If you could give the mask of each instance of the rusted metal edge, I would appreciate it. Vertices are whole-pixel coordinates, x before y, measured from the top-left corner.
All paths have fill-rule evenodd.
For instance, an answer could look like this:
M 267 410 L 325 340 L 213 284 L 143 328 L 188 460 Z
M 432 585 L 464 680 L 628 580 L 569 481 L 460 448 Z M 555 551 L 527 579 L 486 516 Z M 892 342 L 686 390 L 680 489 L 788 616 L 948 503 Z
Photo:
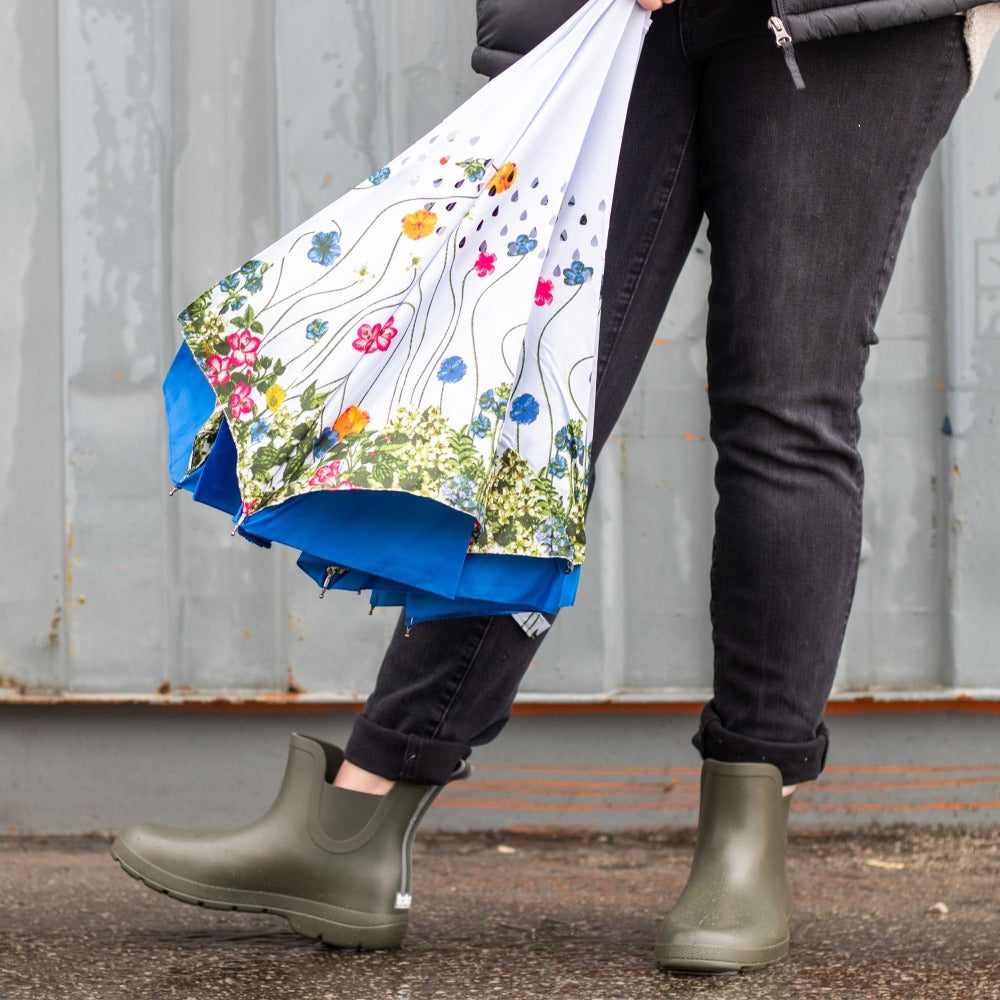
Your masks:
M 366 697 L 360 692 L 264 692 L 256 690 L 196 691 L 183 690 L 147 693 L 82 693 L 0 687 L 0 705 L 107 707 L 124 706 L 147 706 L 189 710 L 290 711 L 307 712 L 354 711 L 363 706 Z M 518 696 L 513 710 L 518 715 L 653 714 L 697 714 L 710 696 L 709 690 L 628 690 L 579 695 L 526 692 Z M 979 714 L 1000 714 L 1000 689 L 927 689 L 923 690 L 888 690 L 835 693 L 828 706 L 828 714 L 968 712 Z

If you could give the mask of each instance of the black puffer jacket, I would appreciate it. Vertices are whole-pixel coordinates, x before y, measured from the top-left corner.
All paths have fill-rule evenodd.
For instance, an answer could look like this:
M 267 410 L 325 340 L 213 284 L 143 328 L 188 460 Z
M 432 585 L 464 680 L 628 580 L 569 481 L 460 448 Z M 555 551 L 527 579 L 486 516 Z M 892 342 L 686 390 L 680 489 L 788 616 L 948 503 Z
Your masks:
M 989 0 L 772 0 L 772 8 L 780 24 L 772 24 L 771 28 L 780 44 L 785 30 L 789 42 L 805 41 L 858 31 L 877 29 L 959 13 L 984 3 Z M 478 72 L 494 77 L 550 33 L 582 6 L 585 0 L 477 0 L 478 28 L 477 46 L 472 56 L 472 66 Z

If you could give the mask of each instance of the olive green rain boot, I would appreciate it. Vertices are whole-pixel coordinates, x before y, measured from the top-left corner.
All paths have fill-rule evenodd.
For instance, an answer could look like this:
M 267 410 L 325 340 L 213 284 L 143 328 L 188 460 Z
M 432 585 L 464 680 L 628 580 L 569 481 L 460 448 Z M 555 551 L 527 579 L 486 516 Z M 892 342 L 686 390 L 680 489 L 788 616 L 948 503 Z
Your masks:
M 411 848 L 417 826 L 441 787 L 398 782 L 384 797 L 338 788 L 330 784 L 344 758 L 340 748 L 297 734 L 291 737 L 285 775 L 276 799 L 265 815 L 255 822 L 234 830 L 194 833 L 151 824 L 131 825 L 115 840 L 110 851 L 125 871 L 151 888 L 179 900 L 216 909 L 275 914 L 285 917 L 294 931 L 339 947 L 369 949 L 397 947 L 406 933 L 410 903 Z M 467 777 L 470 767 L 463 761 L 453 777 Z
M 785 856 L 789 797 L 782 797 L 782 774 L 770 764 L 730 763 L 708 760 L 703 763 L 697 845 L 689 879 L 674 907 L 663 922 L 655 946 L 656 963 L 665 969 L 691 973 L 723 973 L 764 967 L 782 959 L 788 952 L 788 920 L 792 906 Z

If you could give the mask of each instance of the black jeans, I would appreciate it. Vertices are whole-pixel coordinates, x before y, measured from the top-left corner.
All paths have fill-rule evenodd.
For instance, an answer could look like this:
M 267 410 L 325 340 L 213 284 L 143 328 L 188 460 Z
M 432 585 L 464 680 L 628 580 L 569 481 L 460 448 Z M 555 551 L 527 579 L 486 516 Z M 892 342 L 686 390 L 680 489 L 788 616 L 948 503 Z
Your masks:
M 638 67 L 618 171 L 605 278 L 594 425 L 595 452 L 601 448 L 625 405 L 703 215 L 708 215 L 712 275 L 707 336 L 711 436 L 718 453 L 715 479 L 718 495 L 711 579 L 715 695 L 703 712 L 695 743 L 703 756 L 726 761 L 768 761 L 779 767 L 787 784 L 813 779 L 823 768 L 828 739 L 821 717 L 831 688 L 855 586 L 861 537 L 863 473 L 858 451 L 860 390 L 873 333 L 916 188 L 969 83 L 960 17 L 798 45 L 797 54 L 807 89 L 797 92 L 767 26 L 769 0 L 681 0 L 654 15 Z M 421 623 L 407 639 L 398 625 L 370 697 L 347 746 L 348 760 L 390 779 L 443 783 L 459 757 L 496 736 L 509 717 L 514 694 L 541 640 L 526 638 L 511 617 Z

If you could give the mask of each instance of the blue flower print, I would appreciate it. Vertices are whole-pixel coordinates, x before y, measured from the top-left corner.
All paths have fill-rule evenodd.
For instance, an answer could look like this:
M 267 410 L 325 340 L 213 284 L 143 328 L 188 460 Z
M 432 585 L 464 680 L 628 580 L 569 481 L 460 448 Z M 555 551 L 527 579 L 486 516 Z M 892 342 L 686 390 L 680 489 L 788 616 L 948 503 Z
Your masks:
M 339 440 L 340 436 L 338 432 L 334 431 L 331 426 L 323 429 L 319 436 L 315 441 L 312 450 L 313 458 L 318 460 L 324 457 Z
M 526 393 L 514 399 L 511 405 L 510 414 L 511 418 L 518 424 L 530 424 L 537 418 L 539 411 L 539 405 L 536 399 L 530 394 Z
M 390 175 L 390 169 L 388 166 L 384 166 L 372 174 L 368 179 L 373 185 L 377 186 L 384 182 Z
M 571 425 L 565 425 L 557 431 L 554 441 L 558 451 L 565 451 L 573 458 L 577 458 L 583 454 L 583 440 L 574 431 Z
M 440 497 L 452 506 L 467 512 L 475 514 L 479 509 L 479 504 L 477 498 L 477 487 L 475 481 L 468 477 L 461 475 L 456 475 L 440 486 Z
M 488 389 L 480 395 L 478 402 L 481 410 L 494 410 L 496 405 L 494 393 L 493 389 Z
M 489 419 L 482 412 L 478 416 L 473 419 L 470 425 L 470 431 L 475 435 L 482 438 L 490 434 L 491 430 L 491 424 Z
M 524 234 L 516 237 L 515 241 L 508 243 L 508 256 L 518 256 L 525 255 L 536 249 L 538 245 L 538 241 Z
M 311 321 L 306 328 L 306 338 L 311 341 L 317 341 L 323 337 L 329 328 L 328 322 L 317 318 Z
M 246 262 L 241 266 L 240 271 L 247 276 L 253 275 L 260 267 L 262 263 L 258 260 L 254 259 Z
M 321 232 L 314 235 L 312 241 L 312 246 L 308 253 L 308 259 L 322 266 L 328 267 L 341 255 L 340 240 L 340 233 L 334 232 Z
M 465 177 L 469 180 L 474 182 L 482 179 L 485 175 L 485 161 L 478 159 L 469 159 L 471 160 L 458 161 L 457 166 L 462 167 Z
M 232 273 L 219 282 L 219 287 L 223 292 L 230 293 L 235 291 L 238 287 L 240 277 L 238 273 Z
M 571 286 L 583 284 L 593 276 L 593 268 L 584 266 L 581 261 L 573 261 L 573 263 L 563 271 L 564 283 Z
M 467 365 L 460 356 L 456 355 L 447 358 L 443 360 L 437 373 L 437 378 L 441 381 L 447 383 L 457 383 L 464 377 L 467 371 Z
M 251 425 L 250 430 L 250 438 L 251 442 L 256 442 L 265 436 L 269 428 L 269 420 L 264 418 L 260 418 Z
M 535 541 L 540 545 L 548 549 L 549 553 L 553 555 L 561 555 L 571 548 L 571 543 L 562 520 L 554 516 L 548 516 L 536 530 L 535 535 Z
M 567 474 L 568 466 L 565 456 L 558 454 L 548 463 L 548 472 L 551 477 L 562 478 Z
M 261 291 L 263 287 L 262 280 L 259 276 L 254 276 L 247 279 L 244 286 L 244 290 L 249 293 L 255 293 Z

